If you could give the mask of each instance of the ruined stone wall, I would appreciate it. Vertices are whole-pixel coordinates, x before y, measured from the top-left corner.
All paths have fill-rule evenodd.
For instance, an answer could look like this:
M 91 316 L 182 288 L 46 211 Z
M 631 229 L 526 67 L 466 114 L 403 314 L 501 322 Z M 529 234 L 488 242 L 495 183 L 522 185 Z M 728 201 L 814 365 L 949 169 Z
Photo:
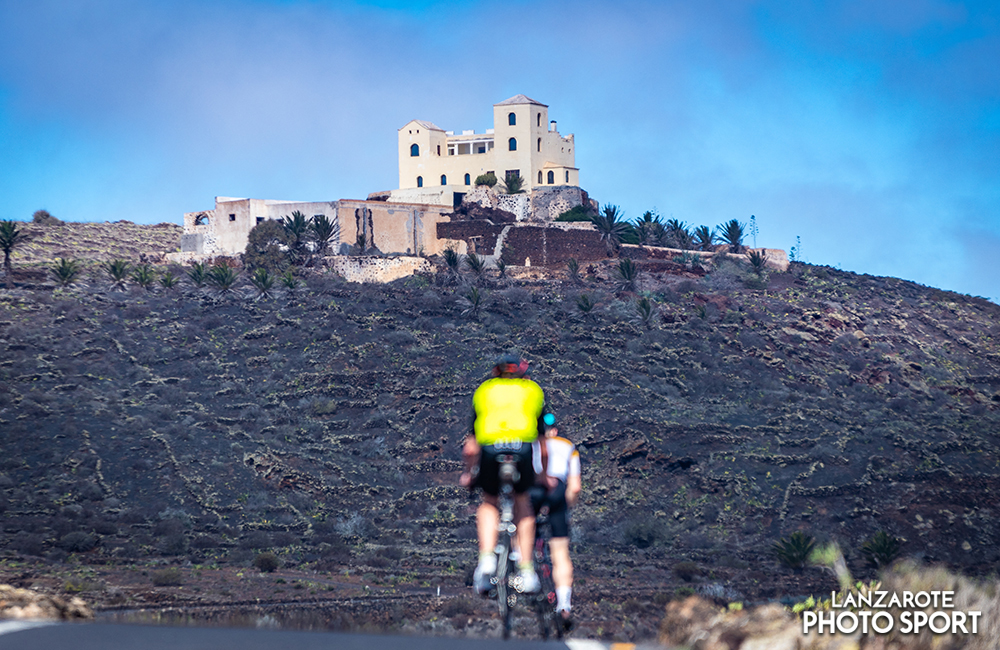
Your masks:
M 597 232 L 587 224 L 582 227 L 565 227 L 551 224 L 546 226 L 536 225 L 516 225 L 507 232 L 503 241 L 503 258 L 508 264 L 525 265 L 528 259 L 532 265 L 544 265 L 563 264 L 571 258 L 575 258 L 580 262 L 604 259 L 606 255 L 606 249 Z
M 422 254 L 430 255 L 437 254 L 443 247 L 438 240 L 436 229 L 438 223 L 450 221 L 451 207 L 420 204 L 411 204 L 380 201 L 342 200 L 338 202 L 338 215 L 342 229 L 341 240 L 352 245 L 356 243 L 359 231 L 364 233 L 368 242 L 384 253 Z
M 335 256 L 326 258 L 327 266 L 351 282 L 370 282 L 385 283 L 420 272 L 434 272 L 434 267 L 428 260 L 420 257 L 373 257 Z
M 498 238 L 506 226 L 503 224 L 497 225 L 484 221 L 455 221 L 457 222 L 442 223 L 437 226 L 437 237 L 450 240 L 459 240 L 465 242 L 467 250 L 475 252 L 480 255 L 493 255 Z
M 577 186 L 552 186 L 536 186 L 531 195 L 531 220 L 535 221 L 552 222 L 562 213 L 575 207 L 583 204 L 586 194 Z
M 499 194 L 497 197 L 497 204 L 495 208 L 509 212 L 515 215 L 517 221 L 524 221 L 528 220 L 531 214 L 530 203 L 530 198 L 528 194 L 519 194 L 513 195 Z

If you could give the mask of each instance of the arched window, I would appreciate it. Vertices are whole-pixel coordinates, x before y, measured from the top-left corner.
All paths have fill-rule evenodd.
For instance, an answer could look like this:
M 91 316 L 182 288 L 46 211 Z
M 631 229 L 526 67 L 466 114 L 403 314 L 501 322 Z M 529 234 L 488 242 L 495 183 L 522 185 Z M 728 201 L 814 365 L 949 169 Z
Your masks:
M 417 187 L 419 188 L 423 187 L 423 180 L 422 176 L 418 176 L 417 179 Z
M 537 126 L 540 127 L 541 125 L 541 114 L 540 112 L 537 116 Z
M 568 183 L 570 182 L 570 172 L 567 170 L 565 173 L 565 182 Z
M 515 138 L 509 138 L 508 144 L 509 150 L 510 151 L 516 151 L 517 149 L 517 143 Z
M 537 151 L 541 151 L 542 140 L 543 139 L 539 138 L 537 140 Z
M 441 185 L 447 185 L 447 180 L 446 175 L 441 175 Z
M 542 171 L 539 171 L 538 174 L 538 183 L 541 184 L 542 182 Z
M 554 184 L 554 171 L 549 171 L 547 175 L 547 180 L 548 184 Z
M 410 153 L 411 157 L 418 157 L 419 155 L 419 145 L 417 144 L 412 144 L 410 148 Z
M 468 186 L 469 185 L 471 185 L 471 179 L 470 174 L 466 173 L 464 177 L 464 184 Z
M 509 125 L 513 126 L 516 125 L 516 117 L 515 113 L 511 112 L 508 116 L 508 121 Z

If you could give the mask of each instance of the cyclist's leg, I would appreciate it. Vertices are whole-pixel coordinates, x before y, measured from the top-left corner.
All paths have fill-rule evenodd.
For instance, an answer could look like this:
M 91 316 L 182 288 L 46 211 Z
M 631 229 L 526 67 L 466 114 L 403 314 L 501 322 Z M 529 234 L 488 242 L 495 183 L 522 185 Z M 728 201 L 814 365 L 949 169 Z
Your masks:
M 497 496 L 484 494 L 482 502 L 477 510 L 477 529 L 479 540 L 479 548 L 480 554 L 487 553 L 493 554 L 497 543 L 497 533 L 499 522 L 499 511 L 497 503 Z

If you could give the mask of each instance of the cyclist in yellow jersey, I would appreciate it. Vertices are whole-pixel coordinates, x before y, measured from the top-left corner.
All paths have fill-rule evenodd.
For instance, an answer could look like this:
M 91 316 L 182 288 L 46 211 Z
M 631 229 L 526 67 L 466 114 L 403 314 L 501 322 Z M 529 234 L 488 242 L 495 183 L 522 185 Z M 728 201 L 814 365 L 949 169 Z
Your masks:
M 473 421 L 463 449 L 465 468 L 459 483 L 468 487 L 480 487 L 484 490 L 483 500 L 477 511 L 477 527 L 479 543 L 479 560 L 474 576 L 474 587 L 482 594 L 490 589 L 490 579 L 497 569 L 495 553 L 499 515 L 497 500 L 500 488 L 498 454 L 508 454 L 516 457 L 520 478 L 514 486 L 514 515 L 520 548 L 534 548 L 534 515 L 527 490 L 537 481 L 532 461 L 532 447 L 544 430 L 545 401 L 542 389 L 526 376 L 528 364 L 514 355 L 505 355 L 497 360 L 492 372 L 493 376 L 478 387 L 473 396 Z M 539 590 L 539 581 L 529 553 L 518 565 L 523 592 L 533 592 Z M 541 483 L 549 482 L 545 472 L 547 452 L 541 444 Z

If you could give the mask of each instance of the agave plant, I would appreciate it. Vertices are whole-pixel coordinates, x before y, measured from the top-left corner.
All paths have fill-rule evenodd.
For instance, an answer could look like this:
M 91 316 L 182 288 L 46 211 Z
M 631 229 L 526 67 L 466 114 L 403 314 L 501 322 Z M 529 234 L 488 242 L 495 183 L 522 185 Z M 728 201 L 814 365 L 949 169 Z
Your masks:
M 257 292 L 256 301 L 270 296 L 275 283 L 275 278 L 266 268 L 258 267 L 254 271 L 250 279 L 251 284 Z
M 466 266 L 470 269 L 477 278 L 481 278 L 485 270 L 485 258 L 478 255 L 474 252 L 470 252 L 465 257 Z
M 124 290 L 131 270 L 131 266 L 126 260 L 116 259 L 106 262 L 103 266 L 108 275 L 113 287 L 120 290 Z
M 131 276 L 132 280 L 139 286 L 144 289 L 149 290 L 155 282 L 156 278 L 156 273 L 150 264 L 146 263 L 138 264 L 132 271 Z
M 218 264 L 210 269 L 207 273 L 207 282 L 217 290 L 221 294 L 225 294 L 231 291 L 238 280 L 239 274 L 237 270 L 225 264 Z
M 757 275 L 758 277 L 762 275 L 766 268 L 767 256 L 765 251 L 761 250 L 760 251 L 752 250 L 747 252 L 747 257 L 753 270 Z
M 772 550 L 778 559 L 787 566 L 795 570 L 800 570 L 805 567 L 815 546 L 815 539 L 797 530 L 788 538 L 783 538 L 772 545 Z
M 622 291 L 636 291 L 636 283 L 640 274 L 640 266 L 634 261 L 625 257 L 625 259 L 620 260 L 617 271 L 620 281 L 619 289 Z
M 195 286 L 195 287 L 200 288 L 206 283 L 208 275 L 208 268 L 206 264 L 202 262 L 194 262 L 191 267 L 187 272 L 188 277 Z
M 81 267 L 79 261 L 62 258 L 58 258 L 50 270 L 57 283 L 63 287 L 67 287 L 73 284 L 78 278 L 81 272 Z
M 741 223 L 737 219 L 733 219 L 719 227 L 721 239 L 728 244 L 731 253 L 740 253 L 742 249 L 745 228 L 745 224 Z
M 598 231 L 601 241 L 604 241 L 609 255 L 615 252 L 619 247 L 623 237 L 628 230 L 629 224 L 622 220 L 624 214 L 617 205 L 604 205 L 601 213 L 590 218 Z
M 877 531 L 870 539 L 863 543 L 861 549 L 867 560 L 877 568 L 883 568 L 889 565 L 899 556 L 903 542 L 904 541 L 883 531 Z
M 171 289 L 178 285 L 179 280 L 170 269 L 160 275 L 159 281 L 161 286 L 165 289 Z

